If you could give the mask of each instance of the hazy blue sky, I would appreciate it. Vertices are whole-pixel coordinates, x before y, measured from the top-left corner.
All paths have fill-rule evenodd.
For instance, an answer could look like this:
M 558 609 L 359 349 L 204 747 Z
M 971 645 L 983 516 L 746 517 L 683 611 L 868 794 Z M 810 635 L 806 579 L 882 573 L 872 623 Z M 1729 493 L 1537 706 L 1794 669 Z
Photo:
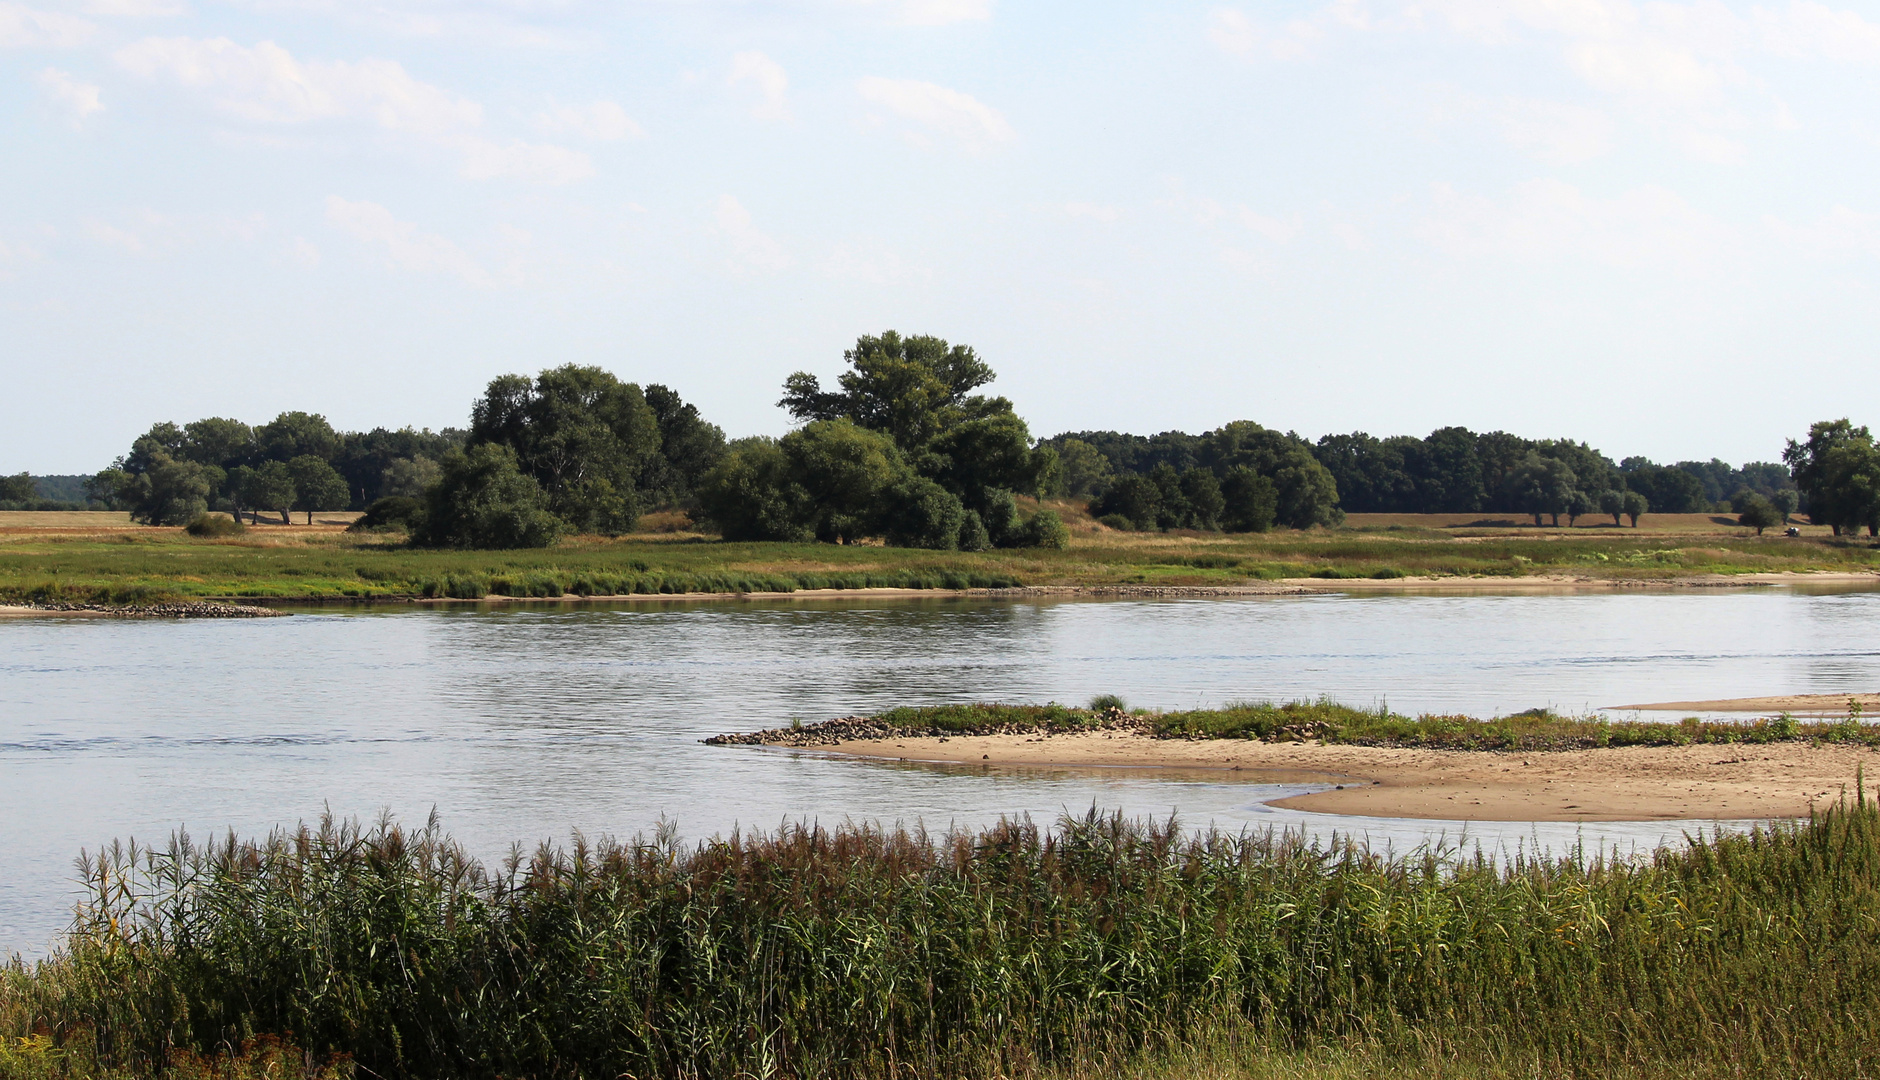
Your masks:
M 1202 430 L 1239 417 L 1301 432 L 1423 433 L 1446 424 L 1585 438 L 1616 456 L 1775 458 L 1785 437 L 1828 415 L 1880 422 L 1880 5 L 1564 0 L 1353 0 L 1316 4 L 1022 3 L 1012 0 L 375 0 L 0 0 L 0 471 L 92 471 L 155 420 L 321 411 L 339 428 L 459 424 L 491 375 L 579 361 L 675 388 L 733 435 L 784 430 L 778 387 L 792 369 L 834 374 L 855 336 L 892 327 L 974 344 L 1038 435 L 1083 428 Z

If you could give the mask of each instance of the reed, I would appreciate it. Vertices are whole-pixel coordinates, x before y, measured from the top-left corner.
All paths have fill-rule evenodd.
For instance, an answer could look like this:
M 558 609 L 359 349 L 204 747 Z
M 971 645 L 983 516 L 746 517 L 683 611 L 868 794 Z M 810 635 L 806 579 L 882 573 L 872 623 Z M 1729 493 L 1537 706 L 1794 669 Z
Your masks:
M 247 1062 L 259 1038 L 277 1036 L 294 1070 L 392 1077 L 796 1077 L 1368 1075 L 1525 1076 L 1861 1076 L 1874 1074 L 1880 1041 L 1880 811 L 1857 794 L 1807 822 L 1706 837 L 1638 859 L 1585 851 L 1547 860 L 1429 848 L 1394 857 L 1349 842 L 1310 843 L 1291 835 L 1198 833 L 1091 812 L 1048 829 L 1014 820 L 977 833 L 799 825 L 683 846 L 670 830 L 628 843 L 574 839 L 486 871 L 431 822 L 417 831 L 330 821 L 259 841 L 112 848 L 80 861 L 90 891 L 61 954 L 0 978 L 0 1075 L 155 1075 L 179 1062 Z

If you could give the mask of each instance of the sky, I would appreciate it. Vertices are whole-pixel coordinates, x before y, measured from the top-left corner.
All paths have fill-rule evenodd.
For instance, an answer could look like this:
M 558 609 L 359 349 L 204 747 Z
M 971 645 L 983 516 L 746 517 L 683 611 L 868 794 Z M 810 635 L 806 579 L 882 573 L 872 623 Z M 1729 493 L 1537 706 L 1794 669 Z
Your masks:
M 733 436 L 788 430 L 776 398 L 792 370 L 834 378 L 856 337 L 892 329 L 973 345 L 1038 436 L 1083 429 L 1202 431 L 1239 418 L 1301 433 L 1423 434 L 1444 425 L 1586 440 L 1617 458 L 1767 460 L 1819 418 L 1880 419 L 1880 5 L 1582 0 L 1335 0 L 1331 3 L 1031 3 L 991 0 L 0 0 L 0 472 L 95 472 L 156 421 L 317 411 L 341 429 L 460 426 L 490 377 L 577 362 L 675 389 Z

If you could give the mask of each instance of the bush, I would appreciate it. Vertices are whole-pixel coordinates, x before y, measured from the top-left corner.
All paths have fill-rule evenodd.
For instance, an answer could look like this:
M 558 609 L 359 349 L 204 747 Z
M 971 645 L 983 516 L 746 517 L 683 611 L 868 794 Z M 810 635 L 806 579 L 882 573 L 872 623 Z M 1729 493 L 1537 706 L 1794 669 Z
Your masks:
M 348 528 L 349 532 L 382 532 L 397 529 L 416 531 L 416 527 L 423 514 L 424 504 L 417 498 L 406 496 L 388 496 L 379 499 L 370 504 L 364 514 Z
M 1134 531 L 1137 527 L 1129 518 L 1121 514 L 1107 514 L 1097 518 L 1098 522 L 1108 528 L 1119 531 Z
M 216 513 L 204 513 L 195 516 L 185 528 L 189 535 L 201 538 L 218 538 L 243 535 L 248 530 L 241 522 L 231 517 Z
M 1044 509 L 1039 511 L 1018 530 L 1017 542 L 1008 546 L 1062 550 L 1068 546 L 1070 537 L 1069 531 L 1056 511 Z
M 910 475 L 893 484 L 884 495 L 879 527 L 887 543 L 894 546 L 943 550 L 951 550 L 959 546 L 967 512 L 957 498 L 933 480 Z
M 1120 516 L 1129 522 L 1128 528 L 1145 531 L 1156 528 L 1158 516 L 1162 506 L 1162 490 L 1146 476 L 1135 474 L 1126 474 L 1117 478 L 1093 508 L 1093 513 L 1106 523 L 1110 516 Z
M 515 452 L 500 444 L 486 443 L 464 452 L 452 451 L 441 463 L 441 478 L 428 494 L 424 517 L 414 532 L 413 541 L 421 546 L 478 549 L 509 549 L 550 547 L 567 529 L 567 524 L 547 509 L 547 498 L 535 480 L 519 471 Z

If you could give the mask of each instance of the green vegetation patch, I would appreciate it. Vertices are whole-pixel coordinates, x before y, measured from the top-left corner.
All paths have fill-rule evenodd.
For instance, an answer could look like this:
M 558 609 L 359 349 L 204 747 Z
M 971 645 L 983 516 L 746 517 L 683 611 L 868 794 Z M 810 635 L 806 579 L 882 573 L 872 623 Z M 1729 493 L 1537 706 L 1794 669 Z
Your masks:
M 1858 795 L 1807 822 L 1707 838 L 1637 859 L 1589 853 L 1501 861 L 1434 847 L 1399 856 L 1267 832 L 1228 835 L 1088 813 L 1047 828 L 1017 820 L 973 834 L 799 826 L 681 846 L 671 830 L 629 842 L 575 840 L 486 870 L 437 829 L 323 824 L 259 842 L 172 843 L 156 852 L 115 846 L 81 863 L 89 893 L 60 952 L 44 962 L 0 967 L 0 1078 L 357 1075 L 379 1077 L 993 1077 L 1121 1074 L 1115 1066 L 1202 1045 L 1204 1059 L 1239 1061 L 1250 1047 L 1301 1062 L 1339 1050 L 1384 1067 L 1324 1074 L 1561 1077 L 1870 1076 L 1880 1035 L 1880 812 Z M 263 1070 L 271 1035 L 300 1049 Z M 221 1073 L 201 1066 L 239 1046 L 246 1050 Z
M 1384 708 L 1360 709 L 1323 699 L 1316 701 L 1232 703 L 1221 708 L 1166 712 L 1140 711 L 1124 715 L 1119 709 L 1086 709 L 1057 705 L 978 704 L 896 708 L 861 720 L 831 721 L 858 730 L 870 726 L 891 731 L 980 735 L 1034 732 L 1062 733 L 1125 726 L 1165 739 L 1247 739 L 1274 742 L 1307 740 L 1369 746 L 1466 750 L 1546 751 L 1604 747 L 1820 741 L 1880 745 L 1880 725 L 1863 724 L 1857 708 L 1845 718 L 1803 721 L 1789 715 L 1741 721 L 1706 721 L 1694 717 L 1671 723 L 1563 716 L 1542 708 L 1488 719 L 1457 715 L 1401 715 Z M 812 741 L 819 724 L 791 729 L 797 741 Z

